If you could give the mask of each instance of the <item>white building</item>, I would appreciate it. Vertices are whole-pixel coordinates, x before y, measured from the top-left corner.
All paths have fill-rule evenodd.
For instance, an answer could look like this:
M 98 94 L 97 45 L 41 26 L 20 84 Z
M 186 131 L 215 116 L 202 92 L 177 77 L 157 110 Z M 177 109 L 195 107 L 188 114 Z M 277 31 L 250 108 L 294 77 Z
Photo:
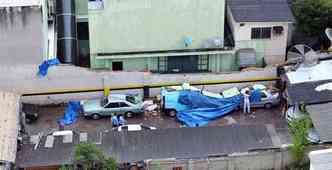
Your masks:
M 277 64 L 282 62 L 285 60 L 289 25 L 294 22 L 294 18 L 286 0 L 227 0 L 227 12 L 228 22 L 233 33 L 236 48 L 254 48 L 257 54 L 256 58 L 258 63 L 262 63 L 264 59 L 266 64 Z

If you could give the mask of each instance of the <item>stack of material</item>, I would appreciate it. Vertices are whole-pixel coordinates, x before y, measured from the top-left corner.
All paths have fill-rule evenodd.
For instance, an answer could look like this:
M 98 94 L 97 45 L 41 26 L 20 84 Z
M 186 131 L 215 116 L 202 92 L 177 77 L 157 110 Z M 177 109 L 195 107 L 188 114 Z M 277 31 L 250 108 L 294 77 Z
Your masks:
M 19 95 L 8 93 L 0 92 L 0 109 L 1 107 L 0 114 L 0 160 L 13 163 L 15 161 L 17 148 L 17 141 L 19 126 Z

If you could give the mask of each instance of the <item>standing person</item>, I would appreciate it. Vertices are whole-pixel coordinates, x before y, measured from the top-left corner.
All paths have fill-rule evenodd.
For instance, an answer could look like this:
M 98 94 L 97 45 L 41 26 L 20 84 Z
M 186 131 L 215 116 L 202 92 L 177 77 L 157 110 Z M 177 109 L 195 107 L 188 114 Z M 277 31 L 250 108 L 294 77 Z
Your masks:
M 111 118 L 111 122 L 113 127 L 117 127 L 119 124 L 119 122 L 116 115 L 112 114 Z
M 120 127 L 121 125 L 125 125 L 126 124 L 126 120 L 125 120 L 123 115 L 119 115 L 118 119 Z
M 243 112 L 246 113 L 250 113 L 250 100 L 249 99 L 250 95 L 249 90 L 246 90 L 243 95 L 244 95 L 244 105 L 243 110 L 244 108 Z

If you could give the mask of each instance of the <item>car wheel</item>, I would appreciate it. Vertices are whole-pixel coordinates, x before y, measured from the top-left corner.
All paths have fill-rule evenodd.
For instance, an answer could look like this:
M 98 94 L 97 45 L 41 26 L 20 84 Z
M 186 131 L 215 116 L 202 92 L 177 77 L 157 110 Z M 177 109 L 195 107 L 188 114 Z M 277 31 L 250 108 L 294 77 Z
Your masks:
M 134 113 L 132 112 L 126 112 L 125 115 L 126 118 L 130 118 L 133 117 Z
M 270 103 L 268 103 L 263 106 L 267 109 L 268 109 L 272 108 L 272 104 Z
M 177 113 L 177 111 L 173 109 L 169 111 L 168 115 L 171 117 L 175 117 Z
M 92 119 L 96 120 L 100 119 L 100 115 L 98 114 L 94 114 L 90 117 L 92 117 Z

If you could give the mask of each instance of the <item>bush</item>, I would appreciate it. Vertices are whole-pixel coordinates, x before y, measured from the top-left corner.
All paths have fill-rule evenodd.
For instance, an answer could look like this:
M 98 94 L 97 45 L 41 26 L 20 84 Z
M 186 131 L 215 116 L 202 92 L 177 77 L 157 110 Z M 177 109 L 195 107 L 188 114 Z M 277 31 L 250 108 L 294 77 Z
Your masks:
M 295 17 L 297 21 L 297 28 L 301 31 L 310 36 L 313 36 L 318 35 L 328 27 L 332 27 L 332 1 L 330 0 L 293 0 L 293 12 Z
M 309 142 L 307 139 L 308 131 L 311 127 L 312 129 L 312 123 L 310 118 L 308 117 L 305 118 L 297 120 L 294 120 L 291 122 L 289 127 L 292 135 L 292 138 L 293 146 L 291 147 L 291 151 L 294 159 L 297 163 L 302 164 L 304 163 L 304 159 L 306 147 L 309 143 Z
M 93 170 L 116 170 L 117 168 L 117 164 L 115 159 L 111 158 L 107 158 L 104 154 L 95 144 L 87 142 L 83 143 L 81 143 L 76 145 L 74 149 L 74 159 L 73 157 L 74 165 L 74 169 Z M 69 166 L 64 166 L 60 168 L 65 168 Z M 63 170 L 72 170 L 70 169 L 60 169 Z

